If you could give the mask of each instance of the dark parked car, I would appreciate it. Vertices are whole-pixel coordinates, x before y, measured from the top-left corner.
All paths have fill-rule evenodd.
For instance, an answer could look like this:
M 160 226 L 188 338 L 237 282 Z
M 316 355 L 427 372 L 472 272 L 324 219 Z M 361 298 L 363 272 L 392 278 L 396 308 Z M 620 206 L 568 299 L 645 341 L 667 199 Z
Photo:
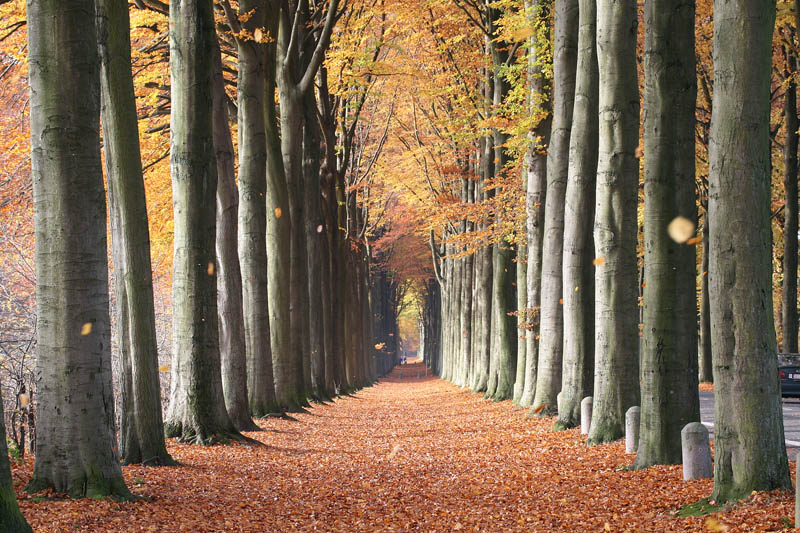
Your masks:
M 782 397 L 796 397 L 800 398 L 800 354 L 778 354 L 778 365 Z

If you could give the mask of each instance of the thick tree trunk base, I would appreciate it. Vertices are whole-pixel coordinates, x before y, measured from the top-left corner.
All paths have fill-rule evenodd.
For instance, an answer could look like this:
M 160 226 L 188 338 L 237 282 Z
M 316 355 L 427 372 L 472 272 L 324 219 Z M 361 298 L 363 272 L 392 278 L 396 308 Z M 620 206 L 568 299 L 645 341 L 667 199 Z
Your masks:
M 56 481 L 45 477 L 42 473 L 36 473 L 24 490 L 31 494 L 45 490 L 50 489 L 58 493 L 65 493 L 71 498 L 88 498 L 97 499 L 109 497 L 123 501 L 131 501 L 135 499 L 125 484 L 122 476 L 105 477 L 101 472 L 93 471 L 92 467 L 88 466 L 87 471 L 72 479 Z

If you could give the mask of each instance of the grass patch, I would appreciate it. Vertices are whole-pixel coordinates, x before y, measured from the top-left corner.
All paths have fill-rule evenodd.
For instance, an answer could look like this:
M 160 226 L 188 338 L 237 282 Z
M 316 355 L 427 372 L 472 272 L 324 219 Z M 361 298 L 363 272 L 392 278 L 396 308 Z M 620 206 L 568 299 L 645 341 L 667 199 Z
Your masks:
M 719 505 L 710 502 L 709 498 L 704 498 L 696 502 L 688 504 L 676 511 L 675 516 L 680 518 L 704 516 L 727 509 L 727 505 L 723 504 Z

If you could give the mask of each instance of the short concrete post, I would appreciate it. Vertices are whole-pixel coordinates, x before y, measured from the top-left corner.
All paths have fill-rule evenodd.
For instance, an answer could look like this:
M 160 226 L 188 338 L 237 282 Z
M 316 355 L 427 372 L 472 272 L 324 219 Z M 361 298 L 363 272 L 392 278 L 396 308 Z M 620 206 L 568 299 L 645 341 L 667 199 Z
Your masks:
M 588 436 L 591 422 L 592 412 L 593 400 L 591 396 L 586 396 L 581 402 L 581 434 Z
M 638 448 L 640 417 L 640 406 L 633 406 L 628 409 L 626 413 L 625 447 L 625 450 L 628 454 L 636 452 Z
M 562 393 L 562 391 L 557 394 L 557 408 L 559 415 L 561 412 Z
M 685 425 L 681 432 L 683 471 L 683 480 L 707 478 L 713 477 L 713 470 L 709 444 L 709 436 L 707 428 L 702 424 L 698 422 L 695 422 Z

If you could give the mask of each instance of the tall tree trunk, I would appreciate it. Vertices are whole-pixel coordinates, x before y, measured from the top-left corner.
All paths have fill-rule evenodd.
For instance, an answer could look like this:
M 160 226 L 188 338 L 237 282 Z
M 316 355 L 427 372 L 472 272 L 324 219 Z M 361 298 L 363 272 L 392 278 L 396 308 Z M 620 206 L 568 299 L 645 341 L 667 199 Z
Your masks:
M 495 326 L 492 335 L 496 344 L 496 387 L 489 386 L 491 397 L 496 400 L 510 399 L 513 395 L 513 385 L 515 381 L 517 337 L 516 330 L 516 321 L 512 314 L 516 304 L 515 288 L 513 282 L 516 278 L 514 259 L 514 254 L 504 236 L 494 247 L 493 265 L 492 310 Z M 493 75 L 493 105 L 496 110 L 503 102 L 510 89 L 508 82 L 503 76 L 502 70 L 507 61 L 509 51 L 505 43 L 492 39 L 488 42 L 492 57 Z M 498 129 L 493 129 L 494 153 L 494 177 L 500 177 L 505 170 L 508 155 L 505 145 L 508 136 Z M 489 35 L 495 37 L 495 25 L 499 14 L 495 8 L 487 6 Z M 490 374 L 490 380 L 494 379 Z
M 547 158 L 547 183 L 543 250 L 542 255 L 540 333 L 536 390 L 532 407 L 542 416 L 552 416 L 558 414 L 557 396 L 561 389 L 563 345 L 563 320 L 562 263 L 564 228 L 564 206 L 569 160 L 570 129 L 572 125 L 578 40 L 578 0 L 555 0 L 555 40 L 553 54 L 553 120 Z
M 744 497 L 752 491 L 791 487 L 785 443 L 777 366 L 771 278 L 772 267 L 770 211 L 770 86 L 772 37 L 776 12 L 775 3 L 734 3 L 714 1 L 714 81 L 709 168 L 710 172 L 709 215 L 711 223 L 709 267 L 715 394 L 715 459 L 713 500 L 720 502 Z
M 527 306 L 527 245 L 524 241 L 518 244 L 516 259 L 516 276 L 517 320 L 517 357 L 516 372 L 513 396 L 512 400 L 514 404 L 518 404 L 521 398 L 524 389 L 525 371 L 527 359 L 527 331 L 525 321 L 525 310 Z
M 37 336 L 38 418 L 36 454 L 33 477 L 26 490 L 35 492 L 49 488 L 72 497 L 100 497 L 110 495 L 129 498 L 116 451 L 111 370 L 105 196 L 101 165 L 99 131 L 100 109 L 100 71 L 94 0 L 77 0 L 67 3 L 57 0 L 42 0 L 27 3 L 30 103 L 31 167 L 33 186 L 38 319 Z
M 694 35 L 694 0 L 679 4 L 665 0 L 652 0 L 645 7 L 645 90 L 644 94 L 645 212 L 644 231 L 645 263 L 641 384 L 642 389 L 640 436 L 634 468 L 645 468 L 657 464 L 678 464 L 682 462 L 681 430 L 687 423 L 699 421 L 696 277 L 696 251 L 694 245 L 675 242 L 665 229 L 679 215 L 696 223 L 695 172 L 695 127 L 696 81 Z
M 234 152 L 228 120 L 227 103 L 219 45 L 215 42 L 214 48 L 213 97 L 213 138 L 218 176 L 216 201 L 217 213 L 217 234 L 216 239 L 218 308 L 221 370 L 223 393 L 227 412 L 235 427 L 241 431 L 256 431 L 260 428 L 250 418 L 248 402 L 246 343 L 242 293 L 242 279 L 237 248 L 238 233 L 237 222 L 239 206 L 234 165 Z M 263 110 L 259 108 L 258 112 L 263 118 Z M 240 55 L 240 70 L 242 64 Z M 260 242 L 264 245 L 263 237 Z
M 267 280 L 270 341 L 275 398 L 278 409 L 287 409 L 292 402 L 282 395 L 283 390 L 279 384 L 287 381 L 291 375 L 290 314 L 288 279 L 290 275 L 291 218 L 289 212 L 288 193 L 281 149 L 280 132 L 275 105 L 277 64 L 276 59 L 277 44 L 274 40 L 267 43 L 264 108 L 267 151 L 266 217 L 267 245 Z M 268 35 L 275 35 L 278 28 L 279 0 L 268 0 L 266 24 Z M 251 410 L 257 413 L 252 404 L 254 400 L 251 396 Z M 260 330 L 254 330 L 254 334 L 258 334 Z
M 274 212 L 267 212 L 267 154 L 265 101 L 266 93 L 266 46 L 254 40 L 240 38 L 236 41 L 238 52 L 237 104 L 238 121 L 238 178 L 239 198 L 238 221 L 238 250 L 242 283 L 242 302 L 244 321 L 248 407 L 253 416 L 260 417 L 278 410 L 273 379 L 271 334 L 268 297 L 267 220 Z M 273 17 L 266 20 L 264 0 L 240 0 L 238 12 L 239 16 L 249 13 L 249 17 L 241 24 L 244 31 L 251 32 L 263 27 L 274 34 L 277 20 Z M 236 14 L 228 13 L 230 18 L 238 21 Z
M 709 230 L 708 205 L 706 201 L 703 210 L 702 245 L 703 246 L 701 258 L 701 299 L 699 357 L 699 382 L 713 382 L 710 305 L 708 285 L 709 277 Z
M 549 94 L 547 79 L 542 69 L 549 46 L 549 29 L 550 3 L 537 0 L 525 0 L 525 7 L 528 12 L 529 23 L 536 31 L 529 39 L 529 52 L 527 76 L 530 87 L 528 102 L 531 115 L 540 113 L 545 116 L 529 134 L 525 165 L 527 174 L 526 203 L 527 266 L 526 279 L 526 319 L 530 328 L 526 336 L 526 360 L 523 392 L 519 402 L 523 408 L 533 405 L 537 379 L 539 344 L 539 328 L 543 240 L 544 236 L 544 219 L 547 179 L 547 156 L 545 147 L 549 141 L 552 118 L 551 110 L 552 104 Z
M 316 117 L 316 101 L 313 91 L 306 94 L 303 168 L 306 184 L 304 200 L 306 243 L 307 273 L 309 304 L 308 309 L 310 357 L 310 393 L 316 400 L 325 400 L 330 398 L 325 388 L 325 335 L 328 328 L 325 323 L 329 318 L 324 311 L 323 298 L 323 273 L 327 271 L 327 240 L 324 215 L 322 209 L 320 173 L 320 133 Z
M 130 27 L 128 5 L 124 0 L 98 0 L 96 4 L 101 73 L 102 116 L 108 184 L 115 291 L 118 310 L 118 334 L 122 372 L 120 377 L 122 398 L 120 454 L 125 464 L 139 463 L 167 465 L 175 463 L 166 451 L 164 436 L 158 368 L 158 355 L 155 323 L 148 220 L 139 144 L 137 115 L 130 59 Z
M 594 267 L 592 263 L 594 248 L 592 234 L 594 216 L 598 150 L 598 72 L 596 42 L 596 0 L 580 0 L 579 15 L 577 72 L 573 122 L 570 138 L 568 181 L 565 196 L 565 213 L 563 259 L 563 340 L 562 390 L 557 426 L 565 429 L 577 426 L 580 422 L 580 402 L 586 396 L 592 394 L 594 373 Z
M 597 39 L 599 82 L 599 136 L 594 237 L 596 257 L 603 258 L 595 273 L 595 368 L 593 413 L 589 438 L 594 444 L 616 440 L 624 434 L 625 412 L 630 407 L 639 404 L 637 274 L 636 264 L 638 163 L 635 153 L 638 142 L 639 103 L 636 64 L 636 34 L 637 20 L 636 3 L 631 0 L 619 1 L 599 0 L 597 6 Z
M 784 220 L 783 279 L 782 288 L 782 351 L 788 353 L 798 353 L 797 275 L 798 263 L 798 141 L 797 86 L 793 77 L 791 77 L 784 98 L 784 126 L 785 130 L 784 153 L 784 181 L 785 197 Z M 796 69 L 796 57 L 787 53 L 786 61 L 790 66 L 786 77 L 792 76 Z
M 186 0 L 170 3 L 171 131 L 171 149 L 170 166 L 172 179 L 174 222 L 173 298 L 173 356 L 170 401 L 166 419 L 166 436 L 200 444 L 209 444 L 227 436 L 239 436 L 226 411 L 222 388 L 218 331 L 215 248 L 217 175 L 212 134 L 212 80 L 215 33 L 212 0 Z

